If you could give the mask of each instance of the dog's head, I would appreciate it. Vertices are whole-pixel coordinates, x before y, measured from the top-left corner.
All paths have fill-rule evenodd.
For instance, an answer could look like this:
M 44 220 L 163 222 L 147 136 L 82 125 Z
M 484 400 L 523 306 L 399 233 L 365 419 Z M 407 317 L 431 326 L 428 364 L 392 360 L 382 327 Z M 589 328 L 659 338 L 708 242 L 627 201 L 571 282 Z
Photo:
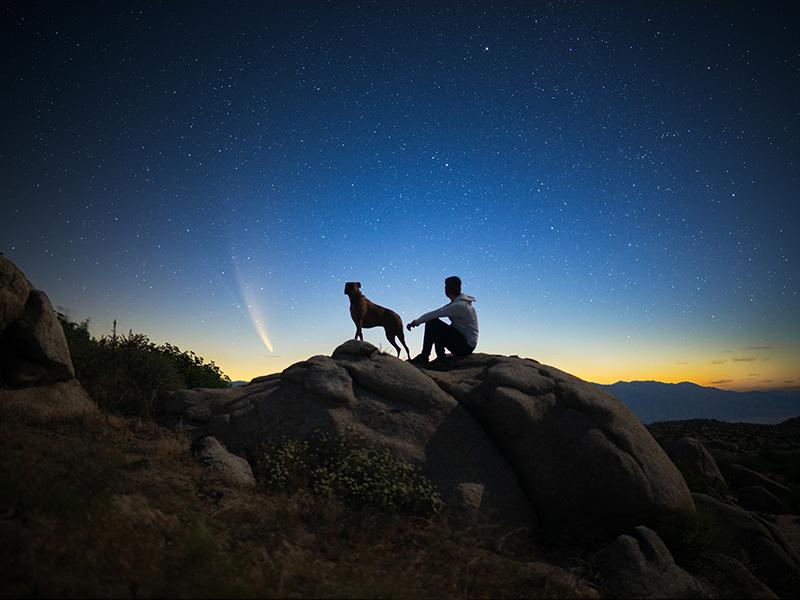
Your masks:
M 361 281 L 349 281 L 344 284 L 344 293 L 348 296 L 356 295 L 361 293 Z
M 360 293 L 361 283 L 359 282 L 345 282 L 344 295 L 352 295 Z

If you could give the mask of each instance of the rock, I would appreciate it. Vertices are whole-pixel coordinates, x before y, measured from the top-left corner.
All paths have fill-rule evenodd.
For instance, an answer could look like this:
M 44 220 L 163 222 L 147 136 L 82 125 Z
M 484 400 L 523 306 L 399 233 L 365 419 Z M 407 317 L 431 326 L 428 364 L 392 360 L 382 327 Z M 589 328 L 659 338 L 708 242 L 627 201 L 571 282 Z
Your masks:
M 231 449 L 252 456 L 258 453 L 263 442 L 284 437 L 303 439 L 316 430 L 338 435 L 357 435 L 367 444 L 418 466 L 437 487 L 452 519 L 536 526 L 535 512 L 519 486 L 513 470 L 468 411 L 412 364 L 380 352 L 370 344 L 352 340 L 338 347 L 331 357 L 314 357 L 291 366 L 278 377 L 258 378 L 248 385 L 224 390 L 207 390 L 192 394 L 180 391 L 162 403 L 161 409 L 194 424 L 200 432 L 213 433 Z
M 449 358 L 423 370 L 363 342 L 351 339 L 336 348 L 331 357 L 317 356 L 290 366 L 280 374 L 254 379 L 249 385 L 223 390 L 176 391 L 160 407 L 203 433 L 212 433 L 234 452 L 254 456 L 265 441 L 286 437 L 303 439 L 316 429 L 336 435 L 356 435 L 365 443 L 420 467 L 438 488 L 453 518 L 541 526 L 555 533 L 571 529 L 637 524 L 668 511 L 693 509 L 692 499 L 678 470 L 631 412 L 620 402 L 575 377 L 529 359 L 480 354 Z
M 0 373 L 0 415 L 47 422 L 60 419 L 66 419 L 93 414 L 98 407 L 74 377 L 74 370 L 66 338 L 48 297 L 44 292 L 35 290 L 22 272 L 9 260 L 0 255 Z M 9 386 L 17 389 L 5 389 Z
M 346 370 L 338 365 L 334 360 L 326 356 L 314 356 L 306 361 L 294 364 L 282 372 L 282 376 L 285 380 L 300 383 L 307 392 L 323 397 L 346 403 L 353 402 L 355 398 L 353 392 L 353 383 Z
M 0 256 L 0 333 L 4 330 L 8 324 L 22 315 L 29 295 L 32 289 L 32 285 L 21 271 L 7 258 Z
M 378 348 L 367 342 L 359 341 L 361 340 L 350 339 L 337 347 L 332 354 L 332 358 L 335 360 L 343 359 L 347 360 L 356 357 L 368 357 L 379 351 Z
M 699 441 L 690 437 L 683 437 L 672 442 L 666 448 L 667 454 L 680 469 L 684 475 L 688 478 L 690 485 L 694 482 L 699 486 L 721 491 L 728 487 L 713 457 Z
M 620 535 L 610 545 L 598 553 L 595 558 L 595 563 L 599 570 L 601 578 L 606 582 L 607 594 L 612 597 L 654 598 L 710 598 L 715 596 L 713 590 L 680 567 L 676 565 L 670 552 L 656 533 L 647 527 L 639 526 L 634 529 L 631 535 Z
M 719 554 L 705 555 L 700 563 L 693 571 L 694 576 L 708 585 L 715 593 L 714 598 L 778 599 L 777 595 L 755 576 L 738 560 Z
M 354 383 L 392 402 L 396 407 L 417 412 L 440 411 L 449 412 L 455 404 L 454 400 L 431 379 L 410 363 L 402 360 L 395 359 L 387 354 L 374 353 L 370 355 L 353 355 L 334 352 L 337 360 L 349 373 Z M 352 340 L 350 346 L 356 342 Z
M 763 487 L 771 493 L 781 498 L 787 497 L 790 492 L 789 488 L 758 472 L 739 464 L 731 464 L 728 469 L 728 473 L 729 479 L 734 488 L 757 486 Z
M 192 420 L 199 416 L 201 421 L 207 421 L 209 416 L 224 410 L 229 403 L 233 401 L 238 395 L 236 388 L 221 389 L 217 388 L 193 388 L 189 389 L 181 389 L 167 394 L 159 401 L 158 408 L 160 413 L 168 415 L 179 415 Z
M 794 596 L 800 581 L 800 558 L 777 528 L 768 521 L 731 504 L 725 503 L 706 495 L 694 493 L 693 497 L 698 511 L 709 524 L 707 538 L 709 549 L 749 565 L 752 573 L 772 590 L 780 595 Z
M 788 514 L 792 512 L 787 504 L 763 487 L 759 486 L 747 486 L 737 490 L 736 494 L 739 502 L 745 509 L 753 511 L 775 514 Z
M 5 356 L 2 361 L 2 368 L 5 382 L 12 387 L 18 388 L 23 387 L 29 387 L 46 384 L 48 380 L 48 374 L 47 370 L 43 365 L 36 363 L 14 356 Z
M 244 459 L 229 452 L 216 438 L 209 436 L 204 436 L 194 440 L 192 447 L 192 453 L 206 466 L 206 473 L 214 478 L 218 478 L 231 485 L 241 487 L 251 488 L 255 487 L 255 479 L 249 463 Z
M 628 408 L 611 396 L 573 376 L 552 367 L 524 359 L 479 355 L 461 364 L 470 372 L 470 380 L 480 382 L 470 390 L 458 389 L 460 400 L 478 420 L 513 467 L 527 496 L 535 505 L 543 527 L 554 533 L 591 527 L 604 528 L 635 525 L 668 512 L 693 509 L 692 499 L 681 474 L 648 432 Z M 444 376 L 439 365 L 427 371 L 437 381 L 450 381 L 449 388 L 454 389 L 459 365 Z M 474 372 L 481 360 L 485 367 L 480 374 Z
M 0 414 L 16 414 L 28 418 L 43 421 L 76 417 L 94 413 L 97 409 L 96 405 L 79 383 L 74 379 L 69 381 L 43 386 L 30 387 L 19 389 L 0 389 Z
M 42 366 L 46 370 L 48 383 L 67 380 L 73 378 L 75 374 L 65 336 L 47 295 L 40 290 L 32 290 L 29 295 L 23 314 L 7 325 L 4 334 L 4 342 L 7 354 Z M 19 378 L 18 374 L 8 368 L 8 362 L 4 361 L 4 369 L 6 380 L 13 381 Z

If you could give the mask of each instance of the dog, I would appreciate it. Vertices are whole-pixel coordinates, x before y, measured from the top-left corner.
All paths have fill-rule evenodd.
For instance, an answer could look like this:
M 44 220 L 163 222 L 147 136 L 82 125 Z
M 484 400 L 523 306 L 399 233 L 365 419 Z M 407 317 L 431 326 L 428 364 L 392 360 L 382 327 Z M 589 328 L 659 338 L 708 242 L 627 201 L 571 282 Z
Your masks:
M 387 339 L 396 350 L 399 359 L 400 348 L 395 341 L 395 337 L 400 340 L 410 360 L 410 353 L 404 339 L 403 325 L 401 317 L 393 311 L 372 302 L 363 295 L 360 282 L 346 282 L 344 292 L 350 299 L 350 314 L 356 326 L 356 333 L 354 338 L 363 341 L 362 328 L 370 328 L 380 326 L 384 328 Z

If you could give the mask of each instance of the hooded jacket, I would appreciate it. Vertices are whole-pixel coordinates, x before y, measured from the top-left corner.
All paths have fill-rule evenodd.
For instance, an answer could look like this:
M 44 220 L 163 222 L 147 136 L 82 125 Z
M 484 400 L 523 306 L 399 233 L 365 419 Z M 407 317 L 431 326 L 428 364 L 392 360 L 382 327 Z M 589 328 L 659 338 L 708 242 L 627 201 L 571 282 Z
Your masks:
M 474 297 L 465 294 L 461 294 L 447 304 L 438 309 L 428 312 L 416 319 L 417 322 L 422 323 L 441 317 L 449 317 L 453 327 L 463 335 L 468 345 L 474 349 L 477 345 L 478 337 L 478 323 L 476 311 L 471 304 L 476 301 Z

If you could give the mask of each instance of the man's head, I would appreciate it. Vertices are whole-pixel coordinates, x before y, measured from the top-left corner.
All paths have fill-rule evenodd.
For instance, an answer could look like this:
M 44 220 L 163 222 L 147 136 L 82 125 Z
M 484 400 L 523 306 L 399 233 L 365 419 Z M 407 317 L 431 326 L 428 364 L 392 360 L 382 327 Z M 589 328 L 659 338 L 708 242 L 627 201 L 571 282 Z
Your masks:
M 461 294 L 461 279 L 457 276 L 450 276 L 445 279 L 445 292 L 446 296 L 452 300 L 457 297 Z

